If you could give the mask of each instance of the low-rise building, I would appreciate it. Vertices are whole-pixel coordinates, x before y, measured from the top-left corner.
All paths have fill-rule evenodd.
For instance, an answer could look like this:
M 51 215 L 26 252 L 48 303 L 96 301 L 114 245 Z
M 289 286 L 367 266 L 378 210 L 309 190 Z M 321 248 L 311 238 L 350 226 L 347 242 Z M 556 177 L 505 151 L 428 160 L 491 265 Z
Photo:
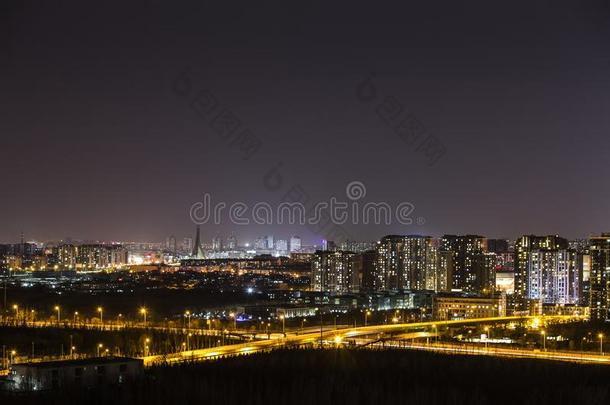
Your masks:
M 497 294 L 490 296 L 477 296 L 465 294 L 441 294 L 434 297 L 433 311 L 435 320 L 455 320 L 506 316 L 506 294 Z
M 285 307 L 280 307 L 276 308 L 276 317 L 284 316 L 285 318 L 304 317 L 310 317 L 316 315 L 318 309 L 315 307 L 303 307 L 301 306 L 289 307 L 283 306 Z
M 55 389 L 70 386 L 76 386 L 89 387 L 106 384 L 118 384 L 141 377 L 143 370 L 143 360 L 132 358 L 111 356 L 85 359 L 63 360 L 43 362 L 21 363 L 12 365 L 9 377 L 10 381 L 8 388 L 15 391 L 37 391 Z

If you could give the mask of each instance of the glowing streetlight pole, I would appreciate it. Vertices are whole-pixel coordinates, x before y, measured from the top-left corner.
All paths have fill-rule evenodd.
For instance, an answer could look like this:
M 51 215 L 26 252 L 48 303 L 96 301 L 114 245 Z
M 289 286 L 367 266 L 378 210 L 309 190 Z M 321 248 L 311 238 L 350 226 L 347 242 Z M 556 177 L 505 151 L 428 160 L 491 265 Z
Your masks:
M 73 326 L 75 326 L 77 321 L 77 318 L 79 314 L 78 311 L 75 311 L 73 317 Z
M 598 336 L 600 340 L 600 355 L 604 356 L 603 355 L 603 335 L 601 332 Z
M 233 319 L 234 326 L 234 330 L 237 330 L 236 315 L 235 313 L 231 312 L 229 315 L 229 317 Z
M 190 326 L 191 312 L 187 310 L 185 313 L 185 315 L 187 318 L 188 319 L 187 328 L 188 329 L 190 330 Z
M 58 325 L 61 321 L 61 308 L 59 306 L 55 306 L 55 311 L 57 311 L 57 319 Z
M 100 322 L 102 325 L 103 327 L 103 309 L 102 307 L 98 307 L 97 310 L 100 314 Z
M 545 352 L 546 348 L 546 334 L 545 330 L 542 330 L 541 333 L 541 337 L 543 344 L 543 349 Z
M 97 357 L 100 357 L 100 351 L 103 347 L 103 344 L 101 343 L 100 342 L 97 346 Z
M 489 335 L 489 327 L 487 326 L 483 328 L 486 333 L 485 336 L 485 349 L 489 348 L 488 347 L 488 341 L 490 336 Z
M 280 315 L 280 319 L 282 320 L 282 332 L 285 336 L 285 315 Z
M 371 313 L 371 312 L 367 310 L 366 312 L 365 310 L 364 319 L 364 325 L 366 328 L 367 324 L 367 319 L 369 315 L 370 317 Z
M 143 315 L 144 327 L 146 327 L 147 317 L 147 312 L 146 308 L 142 307 L 140 310 L 140 313 Z

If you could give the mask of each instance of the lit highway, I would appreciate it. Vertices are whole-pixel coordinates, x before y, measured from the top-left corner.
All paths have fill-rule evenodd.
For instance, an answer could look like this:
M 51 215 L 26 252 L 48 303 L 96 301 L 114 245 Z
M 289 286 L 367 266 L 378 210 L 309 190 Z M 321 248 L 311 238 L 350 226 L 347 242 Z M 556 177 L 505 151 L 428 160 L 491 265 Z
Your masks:
M 275 348 L 305 345 L 310 344 L 315 345 L 322 341 L 332 344 L 341 345 L 347 341 L 366 336 L 375 335 L 374 339 L 368 341 L 375 341 L 382 337 L 391 341 L 394 335 L 404 333 L 414 329 L 427 329 L 434 332 L 441 326 L 462 325 L 488 323 L 501 323 L 514 321 L 533 320 L 541 319 L 545 322 L 567 322 L 583 318 L 579 316 L 557 315 L 543 317 L 527 316 L 499 317 L 444 321 L 376 325 L 319 331 L 297 335 L 289 334 L 285 337 L 281 336 L 265 340 L 252 341 L 246 343 L 222 346 L 211 348 L 186 351 L 165 355 L 156 355 L 144 357 L 145 366 L 160 363 L 171 363 L 189 361 L 202 361 L 220 357 L 255 353 Z M 497 352 L 489 351 L 479 354 L 497 355 L 507 357 L 525 357 L 577 361 L 582 357 L 580 353 L 576 354 L 548 352 L 541 353 L 522 351 L 511 352 L 512 349 L 498 349 Z M 412 339 L 432 335 L 428 333 L 418 335 L 396 336 L 395 339 Z M 461 346 L 447 346 L 445 351 L 457 353 Z M 594 360 L 597 356 L 593 355 L 587 356 Z M 526 357 L 525 352 L 532 355 Z M 419 348 L 419 344 L 412 347 Z
M 387 342 L 384 347 L 397 347 L 409 349 L 430 351 L 450 354 L 467 355 L 479 355 L 514 358 L 525 358 L 586 363 L 606 364 L 610 364 L 610 356 L 581 352 L 569 352 L 519 349 L 513 348 L 489 347 L 461 344 L 442 343 L 420 344 L 406 343 L 399 345 L 392 342 Z

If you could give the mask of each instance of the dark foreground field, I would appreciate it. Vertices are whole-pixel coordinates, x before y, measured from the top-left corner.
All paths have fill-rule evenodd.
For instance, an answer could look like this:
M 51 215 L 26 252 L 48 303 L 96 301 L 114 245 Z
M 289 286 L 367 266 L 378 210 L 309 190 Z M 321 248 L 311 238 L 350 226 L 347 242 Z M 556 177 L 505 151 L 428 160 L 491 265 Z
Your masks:
M 88 391 L 63 390 L 59 392 L 25 396 L 0 397 L 0 403 L 89 404 L 196 404 L 344 404 L 356 405 L 361 404 L 552 404 L 610 404 L 610 367 L 594 366 L 524 360 L 511 360 L 477 357 L 444 356 L 429 353 L 392 350 L 377 351 L 365 350 L 283 350 L 271 353 L 251 355 L 199 364 L 159 367 L 149 370 L 143 381 L 119 387 L 110 386 Z

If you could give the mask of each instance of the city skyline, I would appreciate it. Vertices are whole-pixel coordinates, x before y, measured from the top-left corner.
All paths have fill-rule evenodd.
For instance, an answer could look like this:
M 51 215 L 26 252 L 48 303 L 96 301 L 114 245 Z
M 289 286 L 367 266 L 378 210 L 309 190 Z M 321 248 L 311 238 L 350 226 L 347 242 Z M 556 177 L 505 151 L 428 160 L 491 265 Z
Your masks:
M 0 400 L 7 403 L 163 404 L 167 403 L 284 404 L 537 404 L 610 404 L 610 189 L 606 175 L 610 150 L 610 1 L 508 1 L 254 2 L 196 0 L 62 1 L 3 0 L 0 4 L 0 251 Z
M 16 244 L 21 242 L 45 244 L 46 243 L 71 242 L 76 243 L 104 243 L 108 244 L 117 243 L 142 243 L 163 244 L 170 238 L 174 237 L 178 240 L 190 239 L 194 240 L 196 235 L 195 226 L 193 225 L 192 233 L 182 234 L 173 233 L 167 234 L 159 239 L 146 239 L 136 240 L 113 238 L 106 239 L 86 238 L 79 238 L 70 236 L 45 239 L 24 235 L 17 235 L 6 240 L 0 240 L 0 244 Z M 571 237 L 564 234 L 552 233 L 521 232 L 512 237 L 492 235 L 486 235 L 481 233 L 449 232 L 434 234 L 413 232 L 397 233 L 382 232 L 370 239 L 358 238 L 342 240 L 338 242 L 361 242 L 368 243 L 376 241 L 388 235 L 416 236 L 429 237 L 439 239 L 445 235 L 479 235 L 485 239 L 498 240 L 515 241 L 524 235 L 552 235 L 561 236 L 571 241 L 583 241 L 595 237 L 604 232 L 595 230 L 584 236 L 575 237 Z M 222 234 L 217 233 L 201 237 L 201 246 L 213 245 L 215 239 L 219 238 L 224 243 L 232 238 L 237 240 L 238 246 L 243 247 L 247 244 L 252 246 L 256 240 L 267 236 L 271 236 L 278 239 L 288 241 L 293 237 L 298 237 L 305 246 L 321 246 L 327 239 L 322 238 L 318 239 L 304 240 L 299 234 L 281 233 L 260 233 L 250 238 L 244 238 L 240 234 L 233 232 Z

